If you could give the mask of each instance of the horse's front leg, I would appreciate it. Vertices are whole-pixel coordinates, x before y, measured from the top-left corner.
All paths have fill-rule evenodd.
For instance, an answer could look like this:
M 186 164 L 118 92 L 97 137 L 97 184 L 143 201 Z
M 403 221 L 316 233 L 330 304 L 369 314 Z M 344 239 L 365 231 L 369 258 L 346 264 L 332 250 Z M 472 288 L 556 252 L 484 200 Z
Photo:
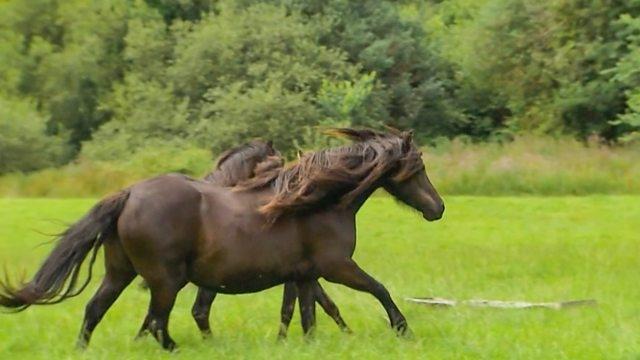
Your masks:
M 387 289 L 379 282 L 365 272 L 351 259 L 347 259 L 339 262 L 334 261 L 326 262 L 322 268 L 322 276 L 328 281 L 342 284 L 356 290 L 367 292 L 375 296 L 387 312 L 391 326 L 398 334 L 403 335 L 410 332 L 405 318 L 393 301 Z
M 192 315 L 197 325 L 200 330 L 203 337 L 207 337 L 211 335 L 211 332 L 209 320 L 211 307 L 214 300 L 217 294 L 216 292 L 200 287 L 199 287 L 197 295 L 194 303 L 192 309 Z
M 352 332 L 341 316 L 338 307 L 326 293 L 318 281 L 316 281 L 314 285 L 315 300 L 319 303 L 327 315 L 331 317 L 343 332 L 348 333 Z

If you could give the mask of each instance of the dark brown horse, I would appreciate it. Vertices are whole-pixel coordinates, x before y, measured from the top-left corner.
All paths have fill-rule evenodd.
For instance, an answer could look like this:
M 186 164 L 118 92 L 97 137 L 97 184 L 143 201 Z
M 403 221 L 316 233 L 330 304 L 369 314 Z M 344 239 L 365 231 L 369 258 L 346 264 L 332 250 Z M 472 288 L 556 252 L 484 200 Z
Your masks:
M 235 294 L 255 292 L 290 281 L 297 282 L 304 333 L 308 333 L 315 325 L 313 289 L 318 277 L 370 293 L 380 301 L 389 316 L 391 327 L 401 334 L 409 330 L 406 321 L 385 287 L 362 270 L 351 258 L 355 248 L 355 215 L 376 188 L 382 187 L 398 199 L 419 211 L 426 220 L 438 220 L 444 212 L 444 204 L 426 176 L 420 152 L 413 143 L 410 133 L 381 133 L 369 130 L 340 129 L 334 132 L 356 141 L 350 145 L 306 154 L 297 163 L 274 174 L 255 177 L 235 187 L 236 191 L 179 175 L 165 175 L 141 182 L 99 202 L 88 214 L 67 230 L 31 281 L 17 289 L 4 283 L 0 303 L 4 307 L 22 309 L 35 304 L 55 303 L 78 294 L 90 280 L 90 274 L 82 284 L 78 283 L 81 264 L 90 253 L 90 268 L 99 247 L 104 245 L 106 272 L 102 284 L 87 305 L 79 342 L 86 344 L 99 321 L 118 296 L 138 273 L 149 283 L 151 294 L 147 327 L 165 349 L 172 349 L 175 345 L 168 332 L 168 320 L 178 292 L 188 281 L 219 293 Z
M 204 177 L 204 180 L 224 187 L 233 187 L 240 183 L 257 176 L 262 178 L 273 177 L 282 170 L 285 161 L 273 147 L 272 143 L 255 140 L 249 143 L 230 149 L 221 155 L 214 169 Z M 196 323 L 204 336 L 210 335 L 209 315 L 212 304 L 216 296 L 216 292 L 200 286 L 192 310 L 192 314 Z M 285 283 L 281 311 L 281 323 L 278 336 L 284 338 L 292 318 L 298 291 L 295 282 L 291 281 Z M 350 332 L 350 330 L 341 316 L 338 308 L 324 291 L 317 281 L 314 287 L 315 300 L 321 305 L 326 314 L 330 316 L 343 331 Z M 148 332 L 148 321 L 145 321 L 140 331 L 139 336 Z

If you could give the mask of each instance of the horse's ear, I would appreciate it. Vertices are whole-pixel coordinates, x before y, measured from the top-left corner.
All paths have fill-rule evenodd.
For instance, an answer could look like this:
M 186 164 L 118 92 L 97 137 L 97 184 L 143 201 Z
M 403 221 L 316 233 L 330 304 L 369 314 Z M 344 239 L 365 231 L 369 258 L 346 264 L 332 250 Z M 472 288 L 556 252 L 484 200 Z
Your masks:
M 279 153 L 275 148 L 272 140 L 268 140 L 265 144 L 267 149 L 267 154 L 270 155 L 279 155 Z
M 402 149 L 405 153 L 411 149 L 413 138 L 414 131 L 412 130 L 408 130 L 410 131 L 406 131 L 402 132 L 401 137 L 403 142 Z
M 325 134 L 336 137 L 344 137 L 354 141 L 365 141 L 381 135 L 374 131 L 366 129 L 337 128 L 332 128 L 324 131 Z
M 402 131 L 390 125 L 386 124 L 383 125 L 386 130 L 393 135 L 400 136 L 402 136 Z
M 216 168 L 219 169 L 222 164 L 223 163 L 237 151 L 237 148 L 233 148 L 225 151 L 220 155 L 216 164 Z

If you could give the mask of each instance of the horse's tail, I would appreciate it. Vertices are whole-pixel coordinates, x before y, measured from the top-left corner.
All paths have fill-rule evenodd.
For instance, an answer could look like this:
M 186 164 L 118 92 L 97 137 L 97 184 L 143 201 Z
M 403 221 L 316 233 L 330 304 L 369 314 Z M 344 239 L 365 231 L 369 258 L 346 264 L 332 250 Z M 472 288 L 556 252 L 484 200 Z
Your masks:
M 117 221 L 129 196 L 129 190 L 127 189 L 104 199 L 97 204 L 82 218 L 61 234 L 54 249 L 46 259 L 31 281 L 19 287 L 13 287 L 6 278 L 0 281 L 0 306 L 21 311 L 32 305 L 55 304 L 77 295 L 85 289 L 93 275 L 91 271 L 99 248 L 102 244 L 103 240 L 116 230 Z M 86 279 L 80 285 L 78 281 L 82 265 L 87 256 L 92 251 Z

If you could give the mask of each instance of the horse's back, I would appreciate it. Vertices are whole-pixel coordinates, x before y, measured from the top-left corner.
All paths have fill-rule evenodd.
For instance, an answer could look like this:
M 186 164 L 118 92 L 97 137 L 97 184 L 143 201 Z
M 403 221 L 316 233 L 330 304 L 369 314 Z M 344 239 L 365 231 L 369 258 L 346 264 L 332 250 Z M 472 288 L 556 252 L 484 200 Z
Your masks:
M 185 176 L 177 174 L 168 174 L 146 180 L 131 186 L 129 198 L 118 221 L 118 234 L 128 254 L 134 262 L 153 258 L 171 261 L 183 258 L 189 254 L 199 234 L 201 225 L 199 210 L 201 202 L 201 194 L 192 184 L 193 180 Z

